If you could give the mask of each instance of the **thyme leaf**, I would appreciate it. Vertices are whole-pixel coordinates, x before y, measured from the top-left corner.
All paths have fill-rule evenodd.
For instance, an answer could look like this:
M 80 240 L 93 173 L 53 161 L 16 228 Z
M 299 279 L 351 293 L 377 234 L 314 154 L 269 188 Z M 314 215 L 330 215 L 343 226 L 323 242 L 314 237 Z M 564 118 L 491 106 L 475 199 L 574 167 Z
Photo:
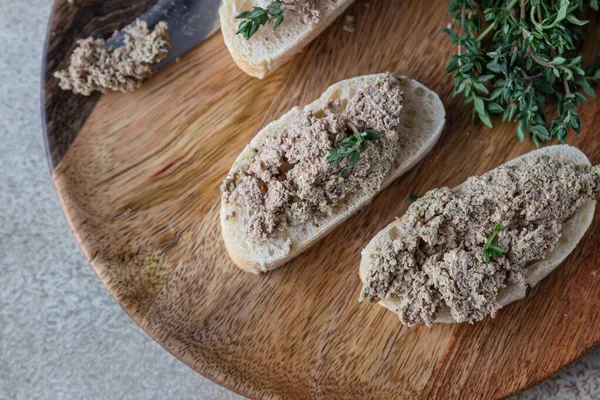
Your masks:
M 486 264 L 490 264 L 489 263 L 491 259 L 495 260 L 497 258 L 501 257 L 507 251 L 495 245 L 497 240 L 497 236 L 503 229 L 499 224 L 495 224 L 493 228 L 493 233 L 488 237 L 486 242 L 484 245 L 482 250 Z

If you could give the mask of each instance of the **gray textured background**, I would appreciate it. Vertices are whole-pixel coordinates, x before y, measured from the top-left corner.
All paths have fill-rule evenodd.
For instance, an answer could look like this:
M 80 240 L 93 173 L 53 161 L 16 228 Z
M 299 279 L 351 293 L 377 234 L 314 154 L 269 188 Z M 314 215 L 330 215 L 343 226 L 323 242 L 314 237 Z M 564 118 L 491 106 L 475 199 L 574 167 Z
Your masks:
M 91 270 L 72 237 L 54 194 L 44 153 L 39 110 L 39 82 L 42 47 L 51 0 L 0 0 L 0 400 L 11 399 L 232 399 L 238 397 L 201 377 L 175 359 L 138 328 L 111 298 Z M 600 399 L 600 348 L 596 350 L 556 376 L 521 395 L 525 399 L 543 398 L 558 399 L 569 398 Z

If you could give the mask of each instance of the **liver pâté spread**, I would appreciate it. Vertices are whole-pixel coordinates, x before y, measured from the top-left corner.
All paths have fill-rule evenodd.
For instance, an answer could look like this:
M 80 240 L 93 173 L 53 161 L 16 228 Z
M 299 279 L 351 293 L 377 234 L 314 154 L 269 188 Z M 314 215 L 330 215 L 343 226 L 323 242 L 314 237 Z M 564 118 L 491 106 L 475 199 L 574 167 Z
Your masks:
M 319 22 L 321 16 L 321 12 L 317 4 L 317 0 L 283 0 L 283 2 L 286 6 L 286 8 L 298 12 L 304 22 L 314 24 Z
M 525 285 L 526 267 L 530 262 L 542 259 L 553 249 L 560 237 L 563 223 L 576 213 L 585 200 L 598 197 L 600 192 L 600 167 L 566 164 L 546 156 L 532 158 L 517 166 L 502 166 L 483 176 L 470 178 L 460 191 L 447 188 L 434 189 L 410 206 L 402 221 L 411 233 L 386 242 L 380 253 L 373 255 L 372 266 L 364 282 L 360 300 L 401 299 L 399 313 L 401 322 L 409 326 L 421 323 L 431 327 L 441 306 L 448 306 L 455 321 L 473 323 L 489 315 L 494 316 L 499 307 L 496 300 L 499 290 L 509 285 Z M 482 248 L 496 224 L 502 226 L 495 246 L 507 251 L 501 256 L 486 262 Z
M 60 80 L 59 85 L 61 89 L 88 96 L 95 91 L 105 92 L 112 91 L 131 92 L 138 88 L 144 79 L 149 78 L 152 74 L 151 65 L 162 61 L 167 55 L 170 48 L 167 23 L 159 22 L 153 31 L 150 31 L 146 22 L 138 20 L 135 26 L 127 29 L 123 46 L 116 49 L 109 48 L 105 40 L 101 39 L 87 38 L 78 41 L 78 46 L 72 54 L 69 67 L 67 69 L 55 72 L 54 76 Z
M 262 149 L 257 149 L 254 159 L 234 174 L 227 177 L 222 185 L 223 199 L 227 202 L 236 202 L 253 213 L 244 227 L 244 233 L 254 240 L 268 240 L 277 232 L 312 219 L 317 225 L 320 218 L 334 212 L 337 205 L 356 192 L 374 194 L 381 186 L 391 169 L 398 147 L 398 128 L 402 103 L 402 96 L 399 78 L 390 73 L 373 84 L 359 91 L 349 100 L 345 109 L 339 99 L 331 102 L 318 115 L 312 112 L 304 112 L 286 129 L 267 139 Z M 351 168 L 348 158 L 333 166 L 327 161 L 328 149 L 339 147 L 340 142 L 353 133 L 350 123 L 360 131 L 369 129 L 376 130 L 381 140 L 365 142 L 365 147 L 361 150 L 359 161 Z

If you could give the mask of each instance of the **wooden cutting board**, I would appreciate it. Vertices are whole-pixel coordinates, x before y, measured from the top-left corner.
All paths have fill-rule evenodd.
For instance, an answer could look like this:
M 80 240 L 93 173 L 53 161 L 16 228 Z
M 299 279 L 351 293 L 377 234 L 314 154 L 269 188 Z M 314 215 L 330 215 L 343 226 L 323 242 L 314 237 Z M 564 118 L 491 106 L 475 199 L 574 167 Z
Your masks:
M 522 300 L 482 323 L 404 329 L 395 315 L 377 306 L 357 303 L 360 286 L 358 270 L 361 248 L 380 230 L 409 207 L 408 195 L 445 185 L 454 186 L 534 148 L 530 141 L 518 143 L 512 124 L 498 124 L 494 129 L 471 125 L 470 111 L 452 96 L 452 79 L 443 70 L 453 49 L 439 29 L 449 23 L 445 1 L 359 1 L 347 11 L 358 20 L 355 33 L 344 32 L 341 18 L 303 52 L 267 80 L 252 79 L 241 72 L 230 58 L 220 34 L 215 35 L 131 94 L 111 94 L 86 98 L 59 91 L 51 73 L 65 63 L 77 37 L 107 35 L 144 11 L 153 1 L 87 0 L 74 7 L 61 0 L 55 4 L 47 41 L 43 113 L 53 180 L 69 223 L 81 247 L 103 284 L 134 320 L 163 347 L 199 373 L 236 392 L 253 398 L 441 398 L 478 399 L 508 396 L 541 381 L 581 356 L 600 341 L 600 266 L 597 259 L 600 236 L 600 215 L 568 260 Z M 226 253 L 220 234 L 218 215 L 221 182 L 240 150 L 261 127 L 293 106 L 306 104 L 319 96 L 330 84 L 352 76 L 391 70 L 412 77 L 439 93 L 446 107 L 448 120 L 443 136 L 425 160 L 383 192 L 367 207 L 307 252 L 274 273 L 255 277 L 235 268 Z M 595 164 L 600 163 L 600 140 L 596 133 L 600 118 L 600 99 L 581 108 L 582 134 L 570 137 L 568 142 L 581 148 Z M 588 33 L 600 43 L 600 28 Z

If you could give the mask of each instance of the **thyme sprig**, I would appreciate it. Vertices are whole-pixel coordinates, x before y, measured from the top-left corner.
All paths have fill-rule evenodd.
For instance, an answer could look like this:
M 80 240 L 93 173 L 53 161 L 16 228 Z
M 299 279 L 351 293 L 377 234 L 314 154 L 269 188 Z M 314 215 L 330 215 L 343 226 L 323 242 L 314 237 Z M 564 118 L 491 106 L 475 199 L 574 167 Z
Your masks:
M 486 242 L 484 245 L 482 250 L 486 264 L 489 264 L 490 259 L 496 260 L 495 259 L 502 256 L 507 251 L 495 245 L 497 240 L 498 233 L 500 233 L 503 229 L 500 224 L 495 224 L 493 228 L 493 233 L 488 237 Z
M 377 131 L 368 129 L 362 132 L 359 131 L 354 124 L 348 121 L 347 126 L 353 131 L 353 135 L 345 138 L 340 141 L 340 148 L 331 148 L 327 149 L 328 153 L 327 160 L 330 165 L 334 166 L 338 164 L 346 158 L 349 158 L 349 166 L 352 168 L 360 160 L 360 150 L 366 149 L 366 141 L 372 141 L 381 140 Z
M 578 105 L 589 102 L 583 93 L 595 98 L 591 84 L 600 82 L 600 71 L 595 67 L 584 68 L 581 57 L 577 54 L 576 45 L 584 36 L 580 28 L 589 22 L 579 19 L 575 14 L 589 7 L 598 11 L 598 0 L 499 0 L 453 0 L 449 6 L 449 13 L 453 16 L 457 30 L 443 29 L 458 48 L 457 53 L 452 55 L 445 71 L 454 75 L 454 96 L 464 95 L 464 103 L 473 106 L 473 118 L 477 117 L 485 126 L 492 127 L 491 114 L 502 114 L 502 121 L 517 121 L 516 135 L 522 142 L 527 134 L 538 147 L 544 141 L 556 139 L 564 143 L 570 130 L 580 133 L 581 123 L 577 111 Z M 548 123 L 545 106 L 549 104 L 557 104 L 557 115 Z
M 254 6 L 252 11 L 246 11 L 239 14 L 234 18 L 243 20 L 239 25 L 236 34 L 242 34 L 247 41 L 257 32 L 260 27 L 270 21 L 274 22 L 273 30 L 277 29 L 284 19 L 284 13 L 286 9 L 285 3 L 281 1 L 274 1 L 268 5 L 266 9 L 264 8 Z
M 409 193 L 408 199 L 412 202 L 417 202 L 415 201 L 419 200 L 420 196 L 417 195 L 413 193 L 411 193 L 410 195 Z

